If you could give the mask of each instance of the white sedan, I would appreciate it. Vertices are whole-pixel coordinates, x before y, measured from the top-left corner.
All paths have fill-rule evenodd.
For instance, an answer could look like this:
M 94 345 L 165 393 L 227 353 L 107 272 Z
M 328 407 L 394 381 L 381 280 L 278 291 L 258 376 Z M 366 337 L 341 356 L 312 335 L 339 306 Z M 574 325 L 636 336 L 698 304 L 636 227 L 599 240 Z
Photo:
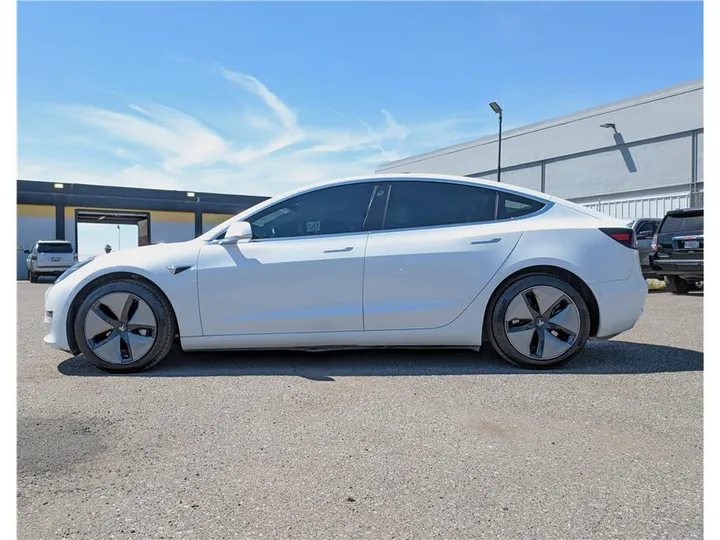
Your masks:
M 641 272 L 634 232 L 625 223 L 549 195 L 503 184 L 462 177 L 400 174 L 366 176 L 323 183 L 266 200 L 191 241 L 150 246 L 103 255 L 74 265 L 48 291 L 45 299 L 46 343 L 85 358 L 100 368 L 116 373 L 149 369 L 165 357 L 177 339 L 184 350 L 307 349 L 397 347 L 438 347 L 479 349 L 486 341 L 506 360 L 523 368 L 546 368 L 566 362 L 580 352 L 589 338 L 610 338 L 633 327 L 642 312 L 648 288 Z

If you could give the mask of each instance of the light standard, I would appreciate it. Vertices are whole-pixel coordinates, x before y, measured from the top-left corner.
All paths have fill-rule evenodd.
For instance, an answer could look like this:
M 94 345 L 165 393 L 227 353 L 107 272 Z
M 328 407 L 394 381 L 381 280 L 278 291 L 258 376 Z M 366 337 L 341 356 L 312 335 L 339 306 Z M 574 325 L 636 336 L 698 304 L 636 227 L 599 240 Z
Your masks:
M 502 109 L 497 102 L 492 102 L 489 104 L 492 109 L 498 116 L 499 125 L 498 130 L 498 155 L 497 178 L 497 182 L 501 182 L 501 152 L 502 130 Z

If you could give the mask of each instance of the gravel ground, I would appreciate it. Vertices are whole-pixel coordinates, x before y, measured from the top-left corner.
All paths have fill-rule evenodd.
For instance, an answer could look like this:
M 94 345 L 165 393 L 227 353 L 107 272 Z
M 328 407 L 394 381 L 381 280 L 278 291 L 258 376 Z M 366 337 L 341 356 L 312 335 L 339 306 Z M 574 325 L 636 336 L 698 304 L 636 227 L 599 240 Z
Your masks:
M 152 371 L 140 375 L 110 376 L 43 344 L 42 301 L 47 285 L 18 282 L 18 539 L 90 538 L 195 539 L 256 538 L 534 539 L 655 538 L 682 539 L 702 538 L 703 439 L 702 408 L 703 356 L 702 293 L 679 297 L 664 292 L 650 293 L 644 315 L 635 329 L 611 341 L 592 343 L 577 361 L 562 371 L 528 373 L 512 368 L 488 353 L 442 352 L 175 354 Z

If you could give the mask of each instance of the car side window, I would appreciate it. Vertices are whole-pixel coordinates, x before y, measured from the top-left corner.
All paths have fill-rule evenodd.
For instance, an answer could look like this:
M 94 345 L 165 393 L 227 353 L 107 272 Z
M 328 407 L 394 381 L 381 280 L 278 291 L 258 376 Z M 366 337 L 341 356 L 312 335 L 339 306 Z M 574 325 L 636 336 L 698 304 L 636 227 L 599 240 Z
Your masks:
M 347 234 L 363 231 L 371 197 L 375 183 L 358 183 L 325 188 L 296 196 L 269 207 L 248 219 L 251 225 L 254 239 L 286 238 L 338 234 Z
M 647 235 L 652 235 L 655 231 L 656 225 L 652 222 L 645 222 L 640 225 L 640 226 L 636 232 L 636 235 L 646 234 Z
M 392 183 L 383 229 L 396 229 L 426 227 L 483 222 L 495 220 L 496 191 L 480 187 L 442 182 L 426 182 L 402 181 Z
M 499 197 L 498 212 L 498 220 L 507 219 L 512 219 L 524 216 L 538 211 L 544 207 L 545 203 L 515 194 L 501 192 Z

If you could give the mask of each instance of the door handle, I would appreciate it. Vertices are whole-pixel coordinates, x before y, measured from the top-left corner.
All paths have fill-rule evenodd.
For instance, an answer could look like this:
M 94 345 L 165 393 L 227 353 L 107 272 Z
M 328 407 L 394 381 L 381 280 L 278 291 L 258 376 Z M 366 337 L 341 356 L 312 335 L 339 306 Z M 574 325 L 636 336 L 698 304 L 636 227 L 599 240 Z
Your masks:
M 336 249 L 329 249 L 324 251 L 324 253 L 337 253 L 348 252 L 354 249 L 352 248 L 354 247 L 344 247 L 346 248 Z
M 501 238 L 492 238 L 494 239 L 484 240 L 476 240 L 471 242 L 471 245 L 475 245 L 490 244 L 499 243 L 501 240 Z

